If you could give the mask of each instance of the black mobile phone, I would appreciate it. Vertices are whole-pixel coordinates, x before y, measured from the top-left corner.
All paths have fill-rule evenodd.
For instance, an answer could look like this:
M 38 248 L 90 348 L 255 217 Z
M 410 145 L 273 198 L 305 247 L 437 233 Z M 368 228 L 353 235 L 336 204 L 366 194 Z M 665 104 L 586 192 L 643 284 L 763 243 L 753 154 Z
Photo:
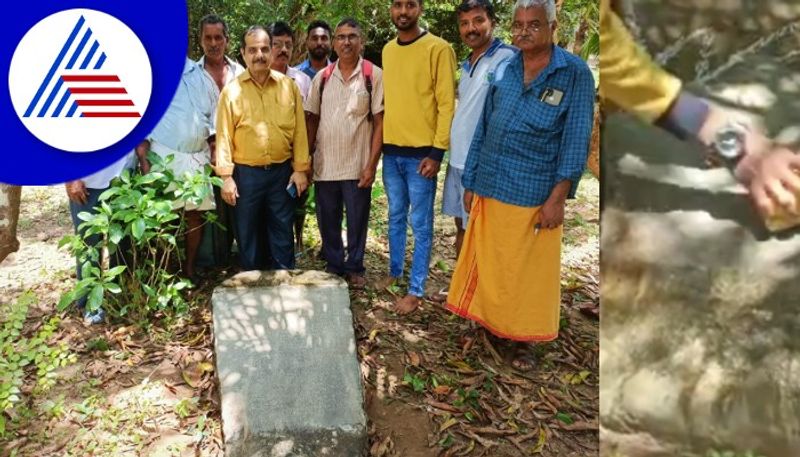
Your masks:
M 297 188 L 294 182 L 290 182 L 286 189 L 287 193 L 293 198 L 297 198 Z

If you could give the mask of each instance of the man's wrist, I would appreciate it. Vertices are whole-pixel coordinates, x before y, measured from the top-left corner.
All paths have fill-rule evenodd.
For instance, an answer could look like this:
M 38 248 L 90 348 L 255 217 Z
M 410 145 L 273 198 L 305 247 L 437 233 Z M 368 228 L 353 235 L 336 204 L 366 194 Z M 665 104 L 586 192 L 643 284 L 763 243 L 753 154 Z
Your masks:
M 669 108 L 656 122 L 657 125 L 672 133 L 680 139 L 686 139 L 695 137 L 699 138 L 701 132 L 713 110 L 712 106 L 703 99 L 685 91 L 680 91 L 678 96 Z
M 563 180 L 558 183 L 553 189 L 548 199 L 553 202 L 559 202 L 565 204 L 567 198 L 571 187 L 571 181 L 567 180 Z

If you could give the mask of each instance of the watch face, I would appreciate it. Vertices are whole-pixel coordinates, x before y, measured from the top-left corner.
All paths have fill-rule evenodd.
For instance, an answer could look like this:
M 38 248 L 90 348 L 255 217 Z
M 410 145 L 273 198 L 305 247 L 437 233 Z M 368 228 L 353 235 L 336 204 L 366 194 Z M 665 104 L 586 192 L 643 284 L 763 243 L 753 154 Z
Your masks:
M 730 129 L 724 129 L 717 134 L 717 138 L 715 142 L 715 146 L 720 156 L 725 159 L 732 160 L 737 158 L 743 154 L 742 133 L 738 130 L 728 128 Z

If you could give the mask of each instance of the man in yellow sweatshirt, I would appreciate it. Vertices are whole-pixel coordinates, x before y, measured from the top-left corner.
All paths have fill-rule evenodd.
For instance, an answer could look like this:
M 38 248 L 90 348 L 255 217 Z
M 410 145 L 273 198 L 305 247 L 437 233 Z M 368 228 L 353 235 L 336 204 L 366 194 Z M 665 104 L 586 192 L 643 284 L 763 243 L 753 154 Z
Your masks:
M 800 193 L 800 178 L 793 170 L 800 169 L 800 156 L 793 151 L 768 139 L 759 127 L 745 123 L 732 112 L 694 95 L 683 89 L 681 81 L 656 65 L 643 49 L 636 44 L 617 12 L 617 4 L 611 0 L 601 0 L 601 15 L 600 92 L 604 100 L 663 128 L 682 138 L 694 138 L 704 144 L 733 170 L 735 177 L 748 188 L 750 196 L 760 212 L 766 216 L 773 214 L 778 205 L 791 212 L 797 211 L 795 194 Z
M 395 304 L 395 310 L 402 315 L 411 312 L 420 306 L 428 274 L 433 234 L 433 213 L 437 177 L 444 152 L 449 146 L 449 134 L 455 106 L 455 54 L 449 43 L 420 28 L 418 21 L 423 9 L 421 0 L 392 0 L 390 11 L 392 21 L 398 30 L 398 38 L 386 44 L 382 52 L 385 111 L 384 117 L 383 178 L 389 205 L 389 228 L 390 270 L 386 286 L 402 277 L 405 257 L 407 224 L 409 220 L 415 237 L 408 293 Z

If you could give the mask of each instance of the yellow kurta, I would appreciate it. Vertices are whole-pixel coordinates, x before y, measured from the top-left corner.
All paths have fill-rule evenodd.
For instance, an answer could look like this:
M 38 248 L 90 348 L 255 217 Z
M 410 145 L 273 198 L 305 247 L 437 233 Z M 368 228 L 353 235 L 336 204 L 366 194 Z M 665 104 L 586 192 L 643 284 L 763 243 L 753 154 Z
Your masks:
M 534 231 L 534 225 L 538 222 L 540 207 L 520 207 L 475 195 L 463 245 L 452 279 L 446 305 L 449 310 L 477 322 L 497 336 L 517 341 L 550 341 L 558 336 L 560 312 L 560 261 L 562 228 Z
M 601 0 L 600 47 L 600 95 L 604 100 L 649 122 L 653 122 L 665 113 L 677 96 L 681 88 L 681 81 L 658 66 L 643 49 L 636 44 L 620 17 L 610 8 L 610 0 Z

